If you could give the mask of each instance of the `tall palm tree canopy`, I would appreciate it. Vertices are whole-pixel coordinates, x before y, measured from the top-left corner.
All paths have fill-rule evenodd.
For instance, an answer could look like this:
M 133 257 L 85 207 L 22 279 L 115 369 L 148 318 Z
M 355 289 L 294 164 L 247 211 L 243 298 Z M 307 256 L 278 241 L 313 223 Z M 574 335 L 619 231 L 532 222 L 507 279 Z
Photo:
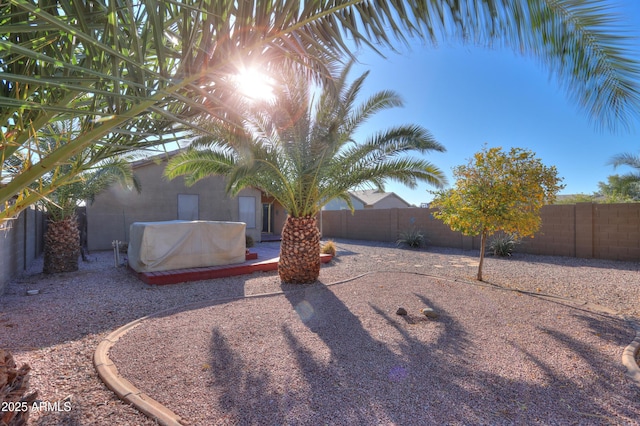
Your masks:
M 335 198 L 342 198 L 351 205 L 347 190 L 369 184 L 382 190 L 386 180 L 391 179 L 413 188 L 419 180 L 441 187 L 445 180 L 443 173 L 428 161 L 403 155 L 412 152 L 445 151 L 443 147 L 422 127 L 415 125 L 405 125 L 382 130 L 359 143 L 353 137 L 364 122 L 382 110 L 403 105 L 400 97 L 392 91 L 380 91 L 358 105 L 357 98 L 369 73 L 364 74 L 350 84 L 347 80 L 351 62 L 314 97 L 313 87 L 304 75 L 291 73 L 284 80 L 285 84 L 277 90 L 274 101 L 265 101 L 247 106 L 248 111 L 238 126 L 209 117 L 212 136 L 206 136 L 193 143 L 194 147 L 208 146 L 208 149 L 192 149 L 171 159 L 164 173 L 171 178 L 185 174 L 187 185 L 211 175 L 220 174 L 227 176 L 227 191 L 234 195 L 247 186 L 258 188 L 273 197 L 284 206 L 292 217 L 314 216 L 323 205 Z
M 482 44 L 498 43 L 540 58 L 590 117 L 605 125 L 625 124 L 639 110 L 638 60 L 629 56 L 628 45 L 632 40 L 608 10 L 609 0 L 409 0 L 389 2 L 385 0 L 252 0 L 188 0 L 177 2 L 150 0 L 118 0 L 67 1 L 11 0 L 0 3 L 0 121 L 2 129 L 0 183 L 0 219 L 6 219 L 56 188 L 52 186 L 37 192 L 30 189 L 31 184 L 90 145 L 118 146 L 121 151 L 165 143 L 164 135 L 178 134 L 184 126 L 192 126 L 192 117 L 206 113 L 224 117 L 230 104 L 224 89 L 228 76 L 244 66 L 268 68 L 272 62 L 300 66 L 316 77 L 327 76 L 326 61 L 352 52 L 346 37 L 355 41 L 355 45 L 390 46 L 416 36 L 431 44 L 454 38 Z M 44 156 L 33 156 L 23 167 L 15 167 L 17 152 L 34 152 L 36 136 L 47 123 L 64 118 L 80 118 L 84 123 L 83 132 L 67 144 Z

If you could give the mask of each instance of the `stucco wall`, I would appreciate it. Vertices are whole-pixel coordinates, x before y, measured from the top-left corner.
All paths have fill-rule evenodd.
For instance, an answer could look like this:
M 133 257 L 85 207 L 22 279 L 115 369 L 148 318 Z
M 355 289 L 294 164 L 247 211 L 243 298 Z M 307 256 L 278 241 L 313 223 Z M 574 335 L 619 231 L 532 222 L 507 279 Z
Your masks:
M 42 211 L 30 207 L 22 212 L 17 218 L 4 223 L 0 225 L 0 295 L 3 294 L 6 286 L 9 282 L 28 267 L 42 252 L 43 249 L 44 215 Z
M 288 213 L 284 207 L 277 202 L 274 202 L 273 204 L 274 224 L 273 233 L 280 235 L 286 221 Z
M 117 184 L 97 196 L 93 204 L 87 206 L 88 238 L 87 244 L 89 250 L 100 250 L 111 249 L 112 240 L 128 241 L 130 225 L 135 222 L 177 220 L 178 216 L 178 194 L 198 195 L 198 220 L 239 221 L 239 202 L 237 198 L 229 198 L 225 192 L 225 179 L 220 176 L 213 176 L 203 180 L 190 187 L 185 186 L 183 178 L 168 180 L 161 175 L 167 162 L 155 163 L 151 162 L 137 167 L 134 170 L 141 183 L 142 189 L 141 193 L 126 189 Z M 247 233 L 256 241 L 260 241 L 262 208 L 260 190 L 246 189 L 240 192 L 239 196 L 255 197 L 255 228 L 247 228 Z

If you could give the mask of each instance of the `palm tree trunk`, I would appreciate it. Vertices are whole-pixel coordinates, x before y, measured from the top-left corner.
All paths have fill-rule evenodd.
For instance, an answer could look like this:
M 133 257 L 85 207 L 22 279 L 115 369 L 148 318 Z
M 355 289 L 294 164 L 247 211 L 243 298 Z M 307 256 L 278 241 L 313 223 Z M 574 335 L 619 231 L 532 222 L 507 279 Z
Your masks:
M 80 236 L 76 216 L 73 215 L 58 221 L 49 221 L 47 229 L 44 238 L 44 262 L 43 273 L 49 273 L 69 272 L 78 270 L 78 260 L 80 253 Z
M 29 375 L 30 367 L 26 364 L 18 368 L 11 353 L 0 348 L 0 403 L 10 403 L 15 403 L 16 406 L 23 407 L 24 405 L 31 407 L 37 396 L 37 391 L 27 395 L 28 389 Z M 30 410 L 13 410 L 11 409 L 0 411 L 0 424 L 5 425 L 26 425 L 29 417 Z
M 286 283 L 310 283 L 316 281 L 319 275 L 320 269 L 320 233 L 317 226 L 317 220 L 315 216 L 303 217 L 299 218 L 288 216 L 283 228 L 278 269 L 279 275 L 282 281 Z

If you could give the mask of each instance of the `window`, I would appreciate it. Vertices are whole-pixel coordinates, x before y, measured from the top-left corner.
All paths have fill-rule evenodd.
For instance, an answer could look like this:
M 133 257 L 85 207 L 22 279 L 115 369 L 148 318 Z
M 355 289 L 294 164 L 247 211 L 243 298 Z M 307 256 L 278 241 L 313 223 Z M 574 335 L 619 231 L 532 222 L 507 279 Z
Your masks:
M 178 220 L 185 220 L 190 221 L 199 219 L 199 195 L 183 194 L 178 194 Z
M 247 229 L 256 228 L 256 216 L 255 197 L 243 196 L 238 197 L 239 203 L 239 221 L 245 223 Z

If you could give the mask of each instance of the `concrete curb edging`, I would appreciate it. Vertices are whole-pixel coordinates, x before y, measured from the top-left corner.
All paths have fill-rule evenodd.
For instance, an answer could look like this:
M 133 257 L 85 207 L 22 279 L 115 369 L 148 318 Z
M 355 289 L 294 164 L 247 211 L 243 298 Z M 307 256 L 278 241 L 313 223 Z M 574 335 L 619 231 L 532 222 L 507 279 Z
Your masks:
M 117 342 L 123 336 L 146 320 L 188 308 L 194 309 L 211 304 L 211 299 L 187 304 L 162 310 L 140 318 L 124 325 L 112 332 L 98 344 L 93 359 L 94 367 L 103 383 L 122 400 L 130 404 L 148 417 L 156 421 L 162 426 L 185 426 L 188 422 L 183 421 L 181 417 L 162 404 L 142 392 L 120 374 L 108 355 L 109 351 Z M 269 297 L 282 294 L 282 290 L 277 292 L 258 294 L 246 296 L 239 296 L 217 299 L 217 301 L 227 301 L 251 298 Z
M 622 356 L 622 363 L 627 369 L 626 375 L 638 386 L 640 387 L 640 367 L 636 360 L 636 356 L 640 351 L 640 324 L 632 320 L 628 319 L 628 320 L 632 325 L 636 332 L 636 337 L 624 350 Z
M 147 416 L 155 420 L 160 424 L 164 426 L 183 426 L 181 417 L 176 414 L 138 389 L 131 383 L 119 374 L 117 368 L 109 358 L 108 353 L 111 348 L 119 339 L 130 330 L 141 324 L 141 322 L 149 317 L 143 317 L 119 328 L 111 333 L 103 340 L 99 344 L 94 354 L 93 360 L 94 366 L 100 378 L 106 386 L 118 396 L 122 400 L 130 404 Z

